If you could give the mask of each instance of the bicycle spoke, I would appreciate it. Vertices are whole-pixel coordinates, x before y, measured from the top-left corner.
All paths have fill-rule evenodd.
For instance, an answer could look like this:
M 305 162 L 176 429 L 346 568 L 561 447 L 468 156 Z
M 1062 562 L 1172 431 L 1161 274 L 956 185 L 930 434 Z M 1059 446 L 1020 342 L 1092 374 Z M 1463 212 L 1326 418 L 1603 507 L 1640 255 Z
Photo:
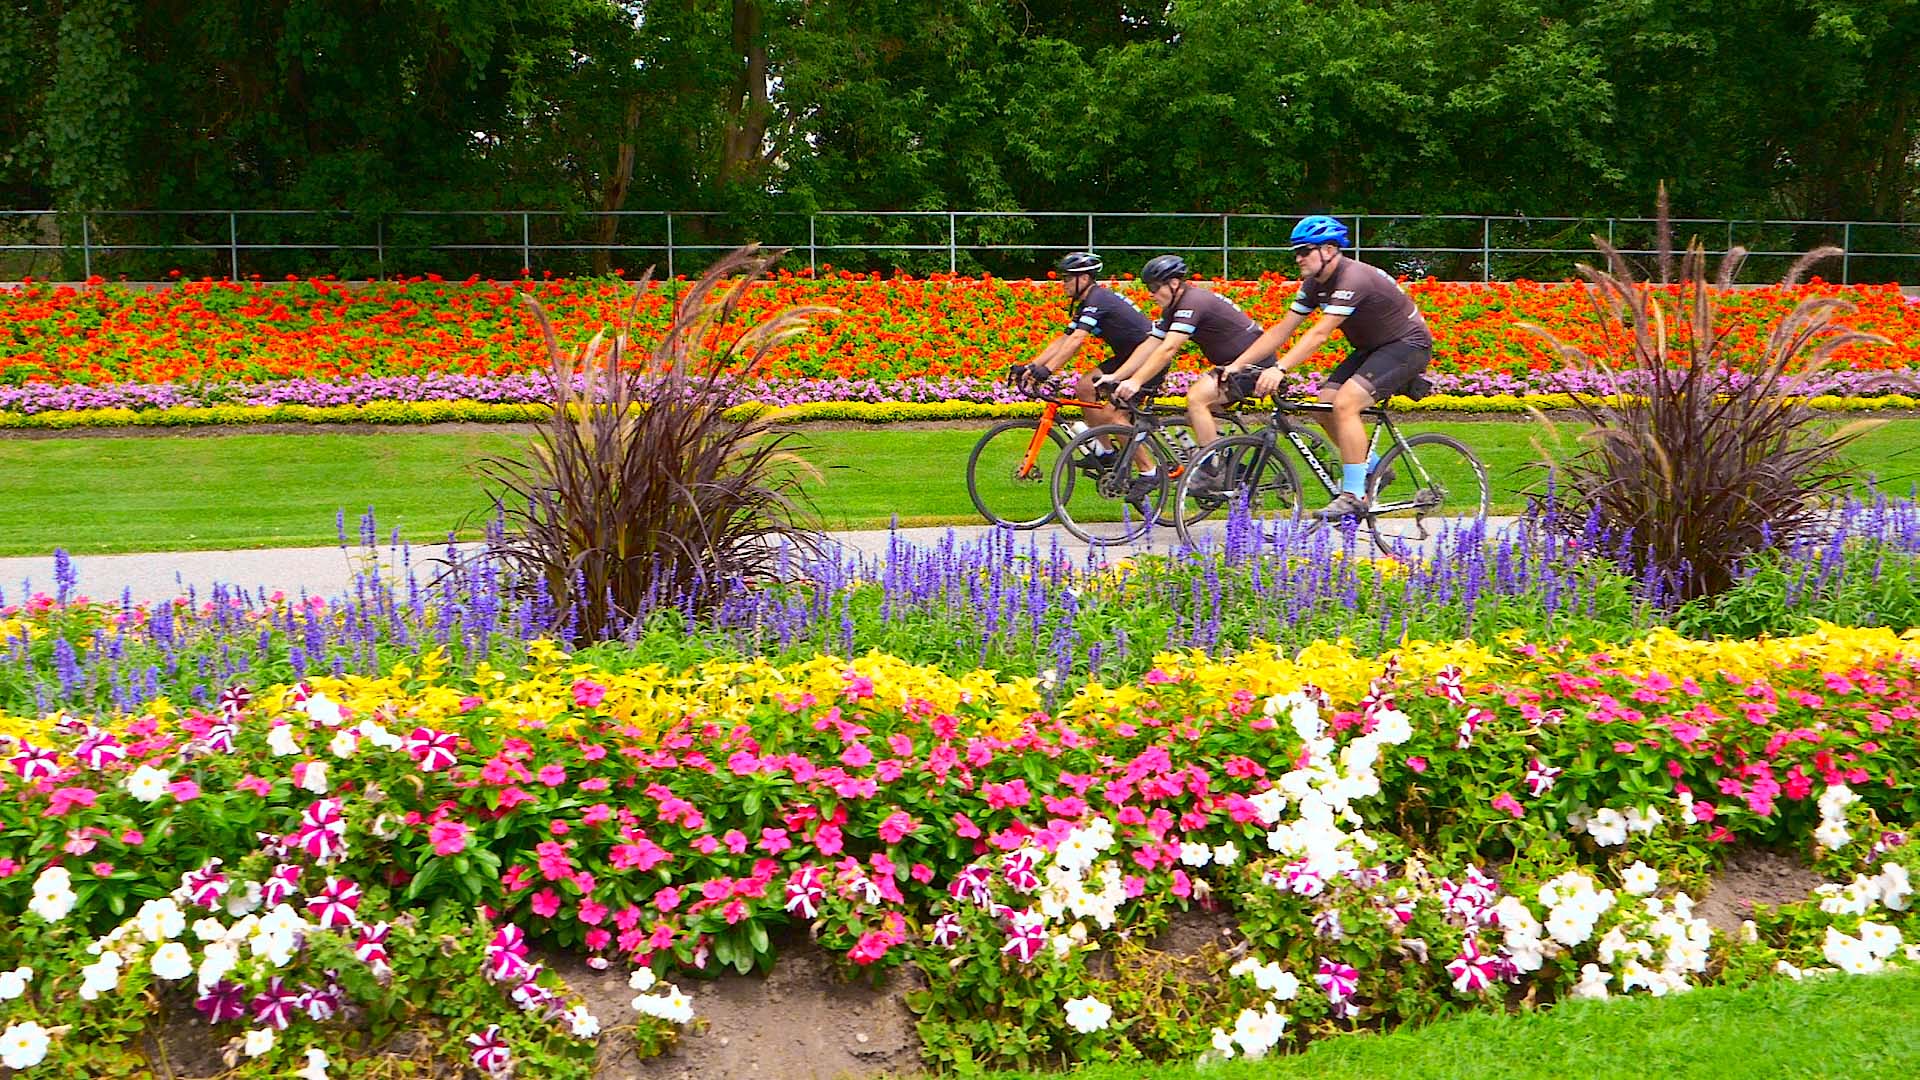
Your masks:
M 1371 510 L 1368 521 L 1376 543 L 1385 552 L 1397 541 L 1422 543 L 1456 522 L 1485 519 L 1490 502 L 1490 486 L 1484 466 L 1459 441 L 1437 434 L 1428 433 L 1412 436 L 1384 456 L 1370 478 Z
M 990 522 L 1024 529 L 1042 526 L 1053 519 L 1051 479 L 1064 439 L 1056 428 L 1046 437 L 1040 437 L 1038 421 L 1028 419 L 1003 422 L 988 431 L 974 448 L 967 466 L 967 487 L 977 510 Z

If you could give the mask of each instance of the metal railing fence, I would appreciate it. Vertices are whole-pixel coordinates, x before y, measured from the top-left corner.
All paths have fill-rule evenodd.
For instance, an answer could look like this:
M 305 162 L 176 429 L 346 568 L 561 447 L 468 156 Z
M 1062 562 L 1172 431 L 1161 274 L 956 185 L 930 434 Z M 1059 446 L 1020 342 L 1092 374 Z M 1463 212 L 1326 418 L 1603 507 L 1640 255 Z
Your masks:
M 347 278 L 421 275 L 507 277 L 595 273 L 653 265 L 668 276 L 696 273 L 720 254 L 750 240 L 792 249 L 789 265 L 867 272 L 1041 274 L 1064 251 L 1087 249 L 1109 255 L 1109 274 L 1125 273 L 1154 253 L 1182 252 L 1202 275 L 1250 277 L 1294 268 L 1287 239 L 1295 214 L 953 211 L 838 211 L 735 214 L 702 211 L 406 210 L 378 213 L 292 210 L 0 211 L 0 280 L 113 278 L 337 276 Z M 1599 234 L 1632 257 L 1653 254 L 1655 222 L 1652 218 L 1558 216 L 1342 214 L 1352 230 L 1355 255 L 1399 273 L 1459 280 L 1560 279 L 1600 254 L 1588 237 Z M 1824 276 L 1847 283 L 1920 280 L 1920 222 L 1688 219 L 1672 219 L 1676 242 L 1698 236 L 1714 257 L 1739 244 L 1750 249 L 1746 280 L 1767 280 L 1811 247 L 1831 243 L 1845 252 Z

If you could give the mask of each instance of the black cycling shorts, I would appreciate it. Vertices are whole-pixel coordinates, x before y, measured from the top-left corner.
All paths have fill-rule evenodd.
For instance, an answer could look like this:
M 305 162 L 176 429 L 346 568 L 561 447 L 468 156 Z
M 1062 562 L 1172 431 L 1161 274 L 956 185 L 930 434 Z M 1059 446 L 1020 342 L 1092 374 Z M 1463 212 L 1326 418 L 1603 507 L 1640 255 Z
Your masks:
M 1426 369 L 1431 359 L 1431 347 L 1404 341 L 1396 341 L 1364 350 L 1354 350 L 1320 383 L 1323 392 L 1356 378 L 1363 380 L 1376 402 L 1384 400 L 1403 390 Z

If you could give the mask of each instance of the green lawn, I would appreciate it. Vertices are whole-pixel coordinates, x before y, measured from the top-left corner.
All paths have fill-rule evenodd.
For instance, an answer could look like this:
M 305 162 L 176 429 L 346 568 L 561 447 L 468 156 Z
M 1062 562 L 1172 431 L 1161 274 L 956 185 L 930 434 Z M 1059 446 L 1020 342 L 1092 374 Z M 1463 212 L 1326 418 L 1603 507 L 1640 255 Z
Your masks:
M 437 542 L 465 516 L 472 535 L 489 500 L 473 464 L 483 455 L 512 451 L 518 437 L 499 433 L 423 433 L 400 430 L 370 433 L 256 434 L 0 440 L 0 495 L 7 503 L 0 521 L 0 555 L 46 554 L 58 546 L 82 553 L 326 545 L 336 541 L 335 514 L 344 508 L 350 522 L 373 506 L 385 530 L 398 526 L 409 541 Z M 799 436 L 820 476 L 810 489 L 828 529 L 882 528 L 896 515 L 903 525 L 963 524 L 978 520 L 964 488 L 964 462 L 981 426 L 931 429 L 805 430 Z M 1515 513 L 1522 503 L 1514 492 L 1534 481 L 1535 441 L 1552 448 L 1547 431 L 1533 422 L 1488 421 L 1410 425 L 1410 430 L 1446 430 L 1476 449 L 1494 477 L 1496 513 Z M 1862 476 L 1877 475 L 1904 492 L 1919 473 L 1920 420 L 1892 420 L 1864 436 L 1850 455 Z
M 1475 1014 L 1385 1036 L 1357 1035 L 1319 1041 L 1303 1053 L 1255 1062 L 1233 1061 L 1205 1068 L 1175 1065 L 1091 1067 L 1071 1075 L 1077 1080 L 1461 1080 L 1536 1078 L 1545 1080 L 1637 1080 L 1833 1077 L 1839 1080 L 1898 1080 L 1920 1074 L 1920 971 L 1869 976 L 1839 977 L 1796 983 L 1781 978 L 1744 990 L 1708 989 L 1665 998 L 1568 1003 L 1544 1012 L 1517 1015 Z M 1017 1074 L 995 1073 L 992 1080 L 1016 1080 Z

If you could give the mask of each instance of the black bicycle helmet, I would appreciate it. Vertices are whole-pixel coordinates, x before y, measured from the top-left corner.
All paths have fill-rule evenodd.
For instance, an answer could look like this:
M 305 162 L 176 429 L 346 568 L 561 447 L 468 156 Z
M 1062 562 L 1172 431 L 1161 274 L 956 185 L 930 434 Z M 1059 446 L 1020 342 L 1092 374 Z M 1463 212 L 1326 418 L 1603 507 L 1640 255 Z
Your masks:
M 1174 254 L 1168 254 L 1152 258 L 1145 265 L 1141 273 L 1141 280 L 1149 288 L 1153 288 L 1173 278 L 1187 279 L 1190 275 L 1189 267 L 1181 256 Z
M 1101 257 L 1091 252 L 1072 252 L 1063 256 L 1056 264 L 1056 270 L 1062 274 L 1098 274 L 1103 268 L 1104 264 Z

